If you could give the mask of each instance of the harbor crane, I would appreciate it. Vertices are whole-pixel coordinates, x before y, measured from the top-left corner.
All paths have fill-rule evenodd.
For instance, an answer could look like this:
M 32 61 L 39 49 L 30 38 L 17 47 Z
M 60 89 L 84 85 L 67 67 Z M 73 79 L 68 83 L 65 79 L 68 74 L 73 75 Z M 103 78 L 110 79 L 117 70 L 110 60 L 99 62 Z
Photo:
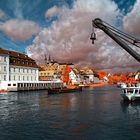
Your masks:
M 93 31 L 90 38 L 91 39 L 93 44 L 94 44 L 94 40 L 96 40 L 96 35 L 94 31 L 94 28 L 98 28 L 102 30 L 103 31 L 118 44 L 132 56 L 140 63 L 140 54 L 130 47 L 133 45 L 136 47 L 140 48 L 140 39 L 139 39 L 135 37 L 125 33 L 121 31 L 110 25 L 104 21 L 98 18 L 97 18 L 92 21 Z M 132 45 L 129 45 L 130 44 Z

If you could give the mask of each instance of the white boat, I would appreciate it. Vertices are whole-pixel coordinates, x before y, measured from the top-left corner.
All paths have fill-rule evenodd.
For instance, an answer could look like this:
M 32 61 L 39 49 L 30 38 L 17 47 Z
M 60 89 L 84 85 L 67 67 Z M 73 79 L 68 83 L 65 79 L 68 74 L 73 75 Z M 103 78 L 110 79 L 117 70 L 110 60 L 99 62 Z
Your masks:
M 123 92 L 120 94 L 124 100 L 134 101 L 135 100 L 140 100 L 140 86 L 136 87 L 132 86 L 134 87 L 130 87 L 122 86 L 121 88 Z

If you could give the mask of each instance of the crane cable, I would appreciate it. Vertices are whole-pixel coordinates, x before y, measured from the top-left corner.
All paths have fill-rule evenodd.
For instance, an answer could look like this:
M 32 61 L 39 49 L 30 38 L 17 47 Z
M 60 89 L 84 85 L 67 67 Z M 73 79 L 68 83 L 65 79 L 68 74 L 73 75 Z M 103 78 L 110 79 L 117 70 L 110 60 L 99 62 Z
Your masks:
M 101 21 L 104 22 L 107 26 L 108 24 L 109 28 L 117 32 L 122 34 L 128 38 L 132 40 L 136 40 L 139 41 L 138 44 L 139 42 L 140 44 L 140 40 L 135 38 L 135 37 L 129 34 L 123 32 L 117 29 L 111 25 L 105 22 L 105 21 Z
M 131 44 L 136 46 L 136 47 L 140 48 L 140 46 L 139 46 L 135 43 L 140 43 L 140 40 L 135 38 L 132 36 L 119 30 L 115 28 L 109 24 L 103 21 L 107 26 L 108 24 L 108 28 L 113 31 L 113 33 L 122 39 L 130 43 Z M 130 40 L 131 40 L 131 41 L 130 42 Z M 132 43 L 132 41 L 133 41 L 133 42 Z
M 131 42 L 131 41 L 124 37 L 120 35 L 113 32 L 114 34 L 125 41 L 126 41 L 131 44 L 137 46 L 135 47 L 140 48 L 140 46 L 138 46 L 138 45 Z

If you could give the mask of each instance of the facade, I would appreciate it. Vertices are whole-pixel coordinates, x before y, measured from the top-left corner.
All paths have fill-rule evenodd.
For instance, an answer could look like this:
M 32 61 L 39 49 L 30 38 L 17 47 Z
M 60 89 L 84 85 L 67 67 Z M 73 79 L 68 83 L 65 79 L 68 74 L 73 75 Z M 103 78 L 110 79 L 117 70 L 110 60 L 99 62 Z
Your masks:
M 78 74 L 77 76 L 75 73 L 71 68 L 70 74 L 69 72 L 69 77 L 71 81 L 72 86 L 73 85 L 80 84 L 81 82 L 81 80 Z
M 26 55 L 18 52 L 5 50 L 5 49 L 0 48 L 0 93 L 4 91 L 16 91 L 33 90 L 37 90 L 44 89 L 61 87 L 63 86 L 63 82 L 59 79 L 51 79 L 43 81 L 39 81 L 39 68 L 36 63 L 35 60 L 32 59 Z M 49 76 L 55 75 L 54 74 L 52 71 L 56 70 L 56 65 L 52 65 L 52 63 L 47 67 L 50 72 L 49 71 Z M 48 74 L 48 72 L 46 73 L 43 72 L 44 75 Z M 41 74 L 42 76 L 42 73 Z
M 0 54 L 0 81 L 8 81 L 9 79 L 9 55 L 5 54 Z
M 38 81 L 38 69 L 36 68 L 30 67 L 18 66 L 10 65 L 9 80 L 10 81 Z
M 55 79 L 61 78 L 62 74 L 63 76 L 64 71 L 67 66 L 73 67 L 73 64 L 71 63 L 58 63 L 58 62 L 51 59 L 49 55 L 48 59 L 45 55 L 45 65 L 40 66 L 39 73 L 39 80 L 42 81 L 57 80 Z
M 39 80 L 44 81 L 48 80 L 52 80 L 54 78 L 55 72 L 54 70 L 43 70 L 39 72 Z
M 6 50 L 0 48 L 0 81 L 38 81 L 38 67 L 35 61 L 27 56 L 27 55 L 19 53 L 19 52 L 10 51 Z
M 95 83 L 99 83 L 103 81 L 99 80 L 99 79 L 96 75 L 96 70 L 95 70 L 89 66 L 84 66 L 86 67 L 79 68 L 75 68 L 73 69 L 76 74 L 78 77 L 79 78 L 81 79 L 81 84 L 86 84 Z

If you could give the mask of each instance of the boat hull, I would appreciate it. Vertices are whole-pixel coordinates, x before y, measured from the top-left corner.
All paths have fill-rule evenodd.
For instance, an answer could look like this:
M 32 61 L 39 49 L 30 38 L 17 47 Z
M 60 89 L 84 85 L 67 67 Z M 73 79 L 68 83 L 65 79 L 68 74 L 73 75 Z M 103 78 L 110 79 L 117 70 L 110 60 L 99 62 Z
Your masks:
M 48 89 L 48 94 L 55 94 L 68 93 L 73 92 L 82 91 L 82 87 L 80 87 L 71 89 L 65 88 L 60 88 L 52 89 Z

